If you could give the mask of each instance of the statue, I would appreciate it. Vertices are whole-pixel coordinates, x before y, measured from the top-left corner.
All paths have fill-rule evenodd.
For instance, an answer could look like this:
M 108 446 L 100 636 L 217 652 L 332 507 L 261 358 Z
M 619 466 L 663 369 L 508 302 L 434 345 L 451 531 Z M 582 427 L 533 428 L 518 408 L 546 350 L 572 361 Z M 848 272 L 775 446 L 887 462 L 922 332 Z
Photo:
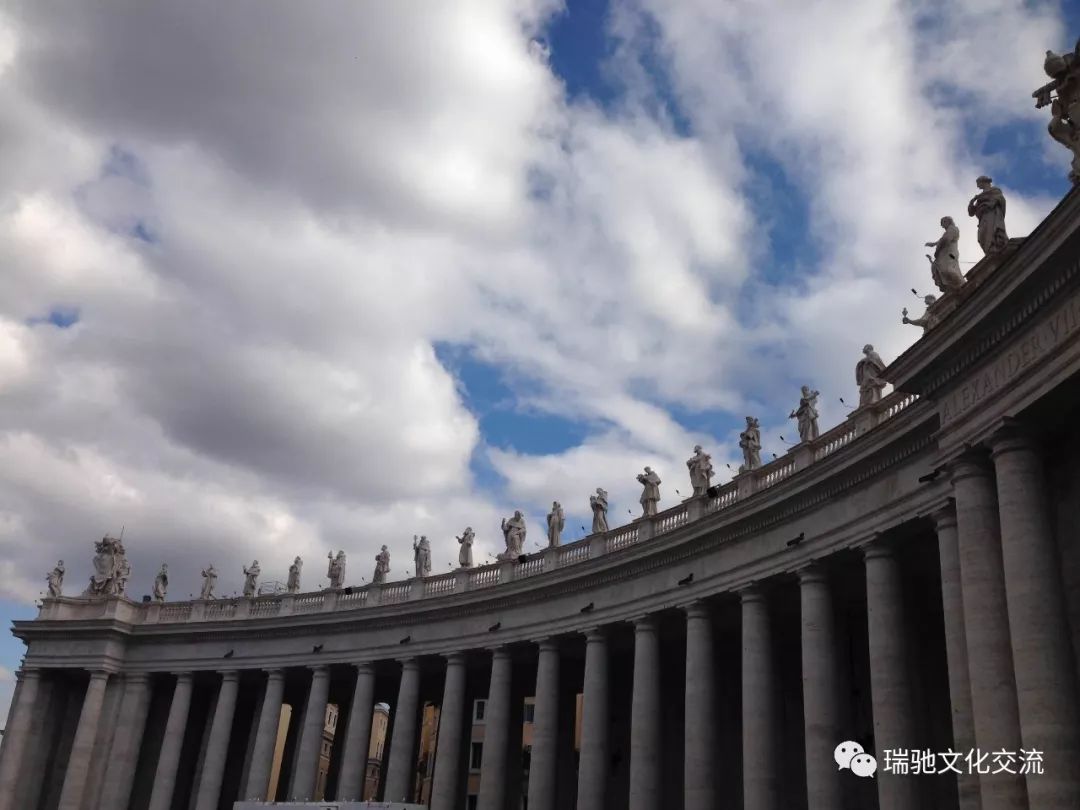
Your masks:
M 47 573 L 48 596 L 51 598 L 57 598 L 62 596 L 62 588 L 65 571 L 63 560 L 59 560 L 57 564 L 51 572 Z
M 431 571 L 431 562 L 430 545 L 426 536 L 420 536 L 419 540 L 415 534 L 413 546 L 414 552 L 414 568 L 416 577 L 426 577 L 430 575 Z
M 556 500 L 553 504 L 551 512 L 547 515 L 548 537 L 549 548 L 560 545 L 562 532 L 565 524 L 565 519 L 564 510 Z
M 740 473 L 756 469 L 761 466 L 761 439 L 758 419 L 747 415 L 746 420 L 746 428 L 740 435 L 739 445 L 742 450 L 744 462 L 740 467 Z
M 330 589 L 339 589 L 343 587 L 345 577 L 346 557 L 344 550 L 339 550 L 335 558 L 332 551 L 328 553 L 328 569 L 327 574 Z
M 694 445 L 694 455 L 686 462 L 689 470 L 693 496 L 704 496 L 709 488 L 714 471 L 710 455 L 704 453 L 700 445 Z
M 943 293 L 957 289 L 965 284 L 965 278 L 959 266 L 958 251 L 959 230 L 950 216 L 946 216 L 940 220 L 940 224 L 944 231 L 941 237 L 935 242 L 927 242 L 926 246 L 935 248 L 934 258 L 926 255 L 931 265 L 931 271 L 934 283 Z
M 593 515 L 592 533 L 608 532 L 607 510 L 608 512 L 608 501 L 607 492 L 603 489 L 598 487 L 595 495 L 590 495 L 590 504 Z
M 509 519 L 503 518 L 501 525 L 507 549 L 496 557 L 500 560 L 515 560 L 522 555 L 526 536 L 526 525 L 521 511 L 514 511 L 513 517 Z
M 1069 177 L 1074 184 L 1080 184 L 1080 40 L 1072 53 L 1059 55 L 1048 49 L 1044 63 L 1044 71 L 1053 80 L 1033 92 L 1037 109 L 1049 105 L 1051 109 L 1051 119 L 1048 129 L 1050 136 L 1071 151 L 1073 155 Z M 1052 95 L 1056 91 L 1056 98 Z
M 461 546 L 459 554 L 459 565 L 464 568 L 472 567 L 473 563 L 472 548 L 475 535 L 471 527 L 467 527 L 464 531 L 462 536 L 456 538 Z
M 659 485 L 662 483 L 658 476 L 650 467 L 646 466 L 643 473 L 637 475 L 637 481 L 643 485 L 643 491 L 639 501 L 643 508 L 643 516 L 647 517 L 657 514 L 657 504 L 660 498 Z
M 243 588 L 243 597 L 255 597 L 257 588 L 257 580 L 261 573 L 261 569 L 257 560 L 254 560 L 251 566 L 243 568 L 245 580 Z
M 155 578 L 153 589 L 153 599 L 157 602 L 165 602 L 168 584 L 168 573 L 167 564 L 163 563 L 160 570 Z
M 863 348 L 864 357 L 856 365 L 856 379 L 860 392 L 859 406 L 861 407 L 873 404 L 880 401 L 882 389 L 888 384 L 879 377 L 886 366 L 871 344 L 867 344 Z
M 297 556 L 289 567 L 286 587 L 287 593 L 298 593 L 300 590 L 300 580 L 303 562 L 301 557 Z
M 919 318 L 913 319 L 908 319 L 908 311 L 905 307 L 902 311 L 902 323 L 921 326 L 925 332 L 930 330 L 939 323 L 940 319 L 933 311 L 933 306 L 936 301 L 936 297 L 932 295 L 927 295 L 924 299 L 927 308 L 923 315 Z
M 216 586 L 217 573 L 212 564 L 201 572 L 202 573 L 203 581 L 200 595 L 200 599 L 207 600 L 214 598 L 214 590 Z
M 124 547 L 120 539 L 106 535 L 101 541 L 95 544 L 96 555 L 93 562 L 94 572 L 90 579 L 90 583 L 83 596 L 123 596 L 126 588 L 126 582 L 130 575 L 130 567 L 126 559 Z
M 819 391 L 812 391 L 809 387 L 804 385 L 801 389 L 801 396 L 798 408 L 790 413 L 789 418 L 797 418 L 800 440 L 804 442 L 819 438 L 818 421 L 817 400 L 820 395 Z
M 984 175 L 977 178 L 976 183 L 981 192 L 972 198 L 968 206 L 968 215 L 977 217 L 978 225 L 978 241 L 986 256 L 1001 252 L 1007 246 L 1008 240 L 1005 224 L 1006 201 L 1002 191 L 993 185 L 990 177 Z
M 390 571 L 389 562 L 390 564 L 390 556 L 387 545 L 383 545 L 379 554 L 375 556 L 376 566 L 373 576 L 372 584 L 379 584 L 386 582 L 386 576 Z

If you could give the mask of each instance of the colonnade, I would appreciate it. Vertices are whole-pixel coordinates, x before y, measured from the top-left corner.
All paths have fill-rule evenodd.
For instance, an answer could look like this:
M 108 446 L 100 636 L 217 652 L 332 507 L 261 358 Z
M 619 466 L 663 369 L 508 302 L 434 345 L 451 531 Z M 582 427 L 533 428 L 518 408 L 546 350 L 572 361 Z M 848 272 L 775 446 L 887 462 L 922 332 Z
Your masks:
M 529 810 L 559 810 L 560 782 L 576 780 L 576 810 L 606 810 L 613 805 L 610 773 L 619 742 L 615 720 L 621 710 L 629 713 L 625 806 L 632 810 L 666 807 L 703 810 L 734 806 L 716 779 L 724 724 L 719 706 L 738 704 L 742 809 L 780 810 L 793 788 L 781 762 L 792 705 L 801 709 L 802 795 L 809 810 L 836 810 L 847 805 L 857 777 L 834 764 L 833 748 L 854 733 L 841 682 L 860 678 L 837 652 L 846 643 L 864 646 L 872 727 L 866 751 L 878 755 L 879 772 L 860 789 L 876 791 L 880 810 L 922 810 L 929 790 L 917 775 L 890 773 L 881 766 L 884 749 L 911 749 L 929 738 L 921 719 L 934 685 L 919 677 L 910 610 L 921 598 L 905 579 L 904 564 L 911 532 L 880 535 L 831 559 L 804 560 L 767 580 L 746 585 L 734 593 L 699 597 L 613 625 L 598 623 L 575 634 L 402 660 L 392 704 L 392 730 L 383 771 L 383 800 L 411 799 L 414 793 L 420 707 L 425 698 L 441 706 L 430 800 L 431 810 L 463 809 L 471 696 L 487 696 L 478 809 L 505 810 L 527 796 Z M 941 805 L 970 810 L 1024 810 L 1080 806 L 1080 704 L 1076 667 L 1038 447 L 1011 425 L 947 466 L 952 494 L 948 504 L 911 522 L 936 533 L 934 572 L 940 581 L 941 684 L 948 712 L 945 750 L 1042 751 L 1044 773 L 962 773 Z M 162 731 L 148 726 L 152 687 L 150 673 L 90 672 L 55 803 L 41 798 L 43 810 L 168 810 L 173 807 L 181 760 L 197 747 L 197 783 L 191 789 L 193 810 L 218 810 L 236 734 L 246 737 L 245 771 L 234 798 L 266 800 L 288 673 L 282 668 L 253 673 L 238 666 L 213 673 L 175 672 Z M 341 748 L 333 799 L 360 799 L 379 672 L 387 662 L 310 665 L 298 720 L 287 798 L 300 800 L 312 797 L 331 682 L 347 684 L 347 721 L 334 740 Z M 0 757 L 0 810 L 20 810 L 36 747 L 51 743 L 31 733 L 42 702 L 42 670 L 27 666 L 20 674 Z M 525 661 L 536 702 L 527 789 L 514 782 L 515 683 Z M 584 649 L 580 746 L 576 775 L 567 772 L 565 715 L 567 651 Z M 777 593 L 797 594 L 799 687 L 790 701 L 780 684 L 793 678 L 778 662 Z M 834 585 L 837 557 L 862 577 L 864 616 L 844 618 Z M 682 774 L 664 773 L 664 713 L 681 704 Z M 663 632 L 677 627 L 683 694 L 663 690 Z M 195 680 L 216 679 L 202 738 L 185 732 L 191 720 Z M 248 729 L 236 721 L 241 679 L 261 689 Z M 737 613 L 738 645 L 722 644 L 714 624 L 719 610 Z M 717 671 L 737 656 L 740 667 L 738 695 L 727 694 Z M 149 797 L 132 799 L 138 768 L 153 769 Z M 105 712 L 107 685 L 122 676 L 122 695 L 115 713 Z M 97 756 L 104 761 L 96 805 L 85 803 Z M 626 677 L 631 679 L 629 704 L 620 708 L 613 691 Z M 161 736 L 156 757 L 139 756 L 144 739 Z M 432 672 L 442 675 L 438 694 L 421 686 Z

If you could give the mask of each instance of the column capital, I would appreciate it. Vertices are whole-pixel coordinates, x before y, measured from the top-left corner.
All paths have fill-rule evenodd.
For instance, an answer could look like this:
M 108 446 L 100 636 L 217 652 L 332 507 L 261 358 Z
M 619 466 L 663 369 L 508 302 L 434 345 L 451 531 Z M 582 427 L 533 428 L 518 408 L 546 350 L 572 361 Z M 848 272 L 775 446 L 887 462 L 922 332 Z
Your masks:
M 263 671 L 266 673 L 268 681 L 277 681 L 284 680 L 285 672 L 283 668 L 272 668 Z
M 547 636 L 533 641 L 537 646 L 539 651 L 557 651 L 559 648 L 559 642 L 557 637 L 553 636 Z
M 598 643 L 604 643 L 607 639 L 607 632 L 604 626 L 594 626 L 583 630 L 587 644 Z
M 643 632 L 650 632 L 655 633 L 657 629 L 657 620 L 655 614 L 650 613 L 646 613 L 633 617 L 633 621 L 635 633 Z
M 498 659 L 510 658 L 510 651 L 506 644 L 501 644 L 499 645 L 494 645 L 487 648 L 492 654 L 493 660 Z
M 707 604 L 704 599 L 700 599 L 680 606 L 680 608 L 686 613 L 687 619 L 710 618 L 711 612 Z
M 97 669 L 90 671 L 90 677 L 91 681 L 96 680 L 103 681 L 107 680 L 110 674 L 107 670 Z
M 143 671 L 141 672 L 130 672 L 124 673 L 125 680 L 131 683 L 144 683 L 150 681 L 151 673 Z
M 352 663 L 358 673 L 369 673 L 373 674 L 375 669 L 374 662 L 370 661 L 360 661 Z
M 950 460 L 946 465 L 951 481 L 955 483 L 966 478 L 989 478 L 992 474 L 992 468 L 989 462 L 989 457 L 984 448 L 978 447 L 970 447 L 957 457 Z
M 307 666 L 312 672 L 313 677 L 325 676 L 329 675 L 329 664 L 315 664 Z
M 1021 451 L 1035 452 L 1037 448 L 1037 443 L 1031 427 L 1020 420 L 1012 418 L 1006 418 L 1001 425 L 990 437 L 988 441 L 991 448 L 991 458 L 995 460 L 1001 455 L 1006 453 Z
M 795 571 L 801 585 L 818 584 L 825 584 L 828 580 L 827 569 L 821 561 L 816 559 L 812 559 Z
M 42 672 L 41 668 L 24 666 L 15 672 L 15 676 L 17 680 L 25 680 L 27 679 L 36 680 L 40 679 Z
M 239 676 L 239 672 L 236 670 L 225 670 L 220 672 L 222 679 L 223 683 L 228 682 L 233 682 L 238 681 Z
M 402 666 L 403 671 L 415 671 L 419 669 L 419 662 L 416 656 L 400 659 L 398 659 Z
M 859 548 L 862 553 L 865 560 L 876 559 L 891 558 L 895 557 L 895 550 L 892 543 L 887 540 L 883 535 L 878 535 L 874 539 Z
M 957 521 L 954 501 L 949 503 L 937 509 L 929 515 L 934 523 L 936 530 L 940 532 L 943 528 L 956 527 Z
M 457 651 L 445 654 L 444 655 L 448 667 L 452 665 L 459 666 L 466 664 L 466 653 L 463 651 Z
M 751 581 L 740 588 L 736 589 L 742 604 L 757 602 L 764 602 L 766 598 L 764 592 L 759 583 L 755 581 Z

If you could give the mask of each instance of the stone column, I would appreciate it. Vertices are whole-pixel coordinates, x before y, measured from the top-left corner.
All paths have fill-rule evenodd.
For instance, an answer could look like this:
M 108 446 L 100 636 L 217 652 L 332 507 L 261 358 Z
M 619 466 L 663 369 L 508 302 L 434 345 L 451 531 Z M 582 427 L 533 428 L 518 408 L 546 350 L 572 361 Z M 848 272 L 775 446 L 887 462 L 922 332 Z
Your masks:
M 629 795 L 629 810 L 652 810 L 661 806 L 660 777 L 661 743 L 660 704 L 659 639 L 655 618 L 647 615 L 635 620 L 634 664 L 632 687 Z
M 187 725 L 192 693 L 192 673 L 185 672 L 177 674 L 177 680 L 172 698 L 161 749 L 159 756 L 148 810 L 170 810 L 174 792 L 184 736 Z
M 440 711 L 430 806 L 432 810 L 456 810 L 462 760 L 462 744 L 465 726 L 466 661 L 464 653 L 453 653 L 447 657 L 447 663 L 442 704 Z
M 993 475 L 983 456 L 967 454 L 953 463 L 951 473 L 955 499 L 965 636 L 969 666 L 969 677 L 976 745 L 983 750 L 1019 751 L 1021 744 L 1018 706 L 1011 647 L 1000 541 L 1000 530 Z M 1002 773 L 979 775 L 979 790 L 983 810 L 1028 810 L 1024 776 Z
M 809 810 L 833 810 L 842 806 L 840 777 L 832 755 L 836 745 L 845 738 L 840 736 L 835 630 L 832 598 L 826 571 L 819 563 L 813 563 L 798 572 L 800 586 L 802 675 L 807 793 Z
M 1027 777 L 1027 791 L 1030 807 L 1080 807 L 1080 700 L 1063 584 L 1060 572 L 1061 561 L 1050 523 L 1042 458 L 1032 439 L 1012 426 L 992 439 L 999 508 L 1002 557 L 1022 741 L 1025 749 L 1043 752 L 1044 772 Z
M 123 700 L 109 755 L 100 803 L 101 808 L 126 808 L 129 802 L 151 697 L 150 676 L 146 673 L 132 673 L 125 676 L 125 688 Z
M 606 632 L 601 628 L 594 628 L 586 632 L 586 652 L 583 694 L 582 723 L 578 777 L 576 810 L 604 810 L 609 759 L 608 742 L 608 657 Z
M 316 666 L 312 668 L 312 676 L 299 744 L 296 771 L 292 780 L 290 795 L 292 801 L 311 801 L 314 794 L 318 773 L 318 768 L 329 690 L 329 670 L 327 666 Z
M 35 714 L 38 693 L 40 688 L 41 670 L 24 668 L 17 673 L 18 683 L 13 699 L 3 739 L 3 757 L 0 761 L 0 810 L 20 810 L 14 806 L 18 785 L 27 750 L 33 742 L 30 738 L 30 733 Z
M 274 669 L 267 672 L 267 681 L 260 713 L 257 722 L 255 742 L 252 751 L 251 762 L 244 794 L 247 799 L 257 801 L 266 800 L 273 763 L 273 757 L 279 730 L 284 688 L 284 670 Z
M 233 720 L 238 694 L 238 674 L 235 670 L 222 673 L 222 680 L 205 753 L 202 774 L 198 788 L 195 810 L 217 810 L 220 796 Z
M 949 683 L 953 738 L 953 750 L 967 753 L 976 747 L 969 676 L 961 581 L 959 547 L 955 509 L 951 505 L 934 513 L 933 517 L 938 537 L 944 625 Z M 957 778 L 960 810 L 980 810 L 978 777 L 963 768 Z
M 477 805 L 478 810 L 502 810 L 505 803 L 507 777 L 508 753 L 512 743 L 509 732 L 511 720 L 512 661 L 508 650 L 503 646 L 493 651 L 491 674 L 485 713 L 485 725 L 480 784 Z
M 864 548 L 866 576 L 869 655 L 876 752 L 879 762 L 883 762 L 885 749 L 911 749 L 917 746 L 911 685 L 908 673 L 908 659 L 900 571 L 892 546 L 879 538 Z M 919 810 L 918 782 L 909 776 L 887 773 L 882 767 L 876 775 L 880 810 Z
M 558 643 L 554 638 L 540 640 L 536 685 L 532 746 L 529 777 L 527 806 L 532 810 L 555 810 L 557 779 L 557 743 L 559 735 L 559 693 L 560 661 Z
M 699 601 L 687 606 L 684 744 L 684 810 L 715 810 L 716 728 L 714 654 L 714 642 L 712 622 L 708 608 L 705 603 Z
M 67 768 L 57 810 L 80 810 L 82 804 L 94 741 L 96 737 L 109 673 L 102 671 L 96 671 L 91 673 L 81 710 L 77 729 L 68 761 Z
M 341 763 L 338 792 L 338 800 L 359 800 L 362 796 L 369 749 L 374 698 L 375 676 L 373 665 L 369 663 L 359 663 L 357 667 L 356 679 L 350 709 Z
M 416 739 L 419 705 L 419 666 L 415 657 L 404 661 L 397 700 L 393 713 L 393 722 L 388 764 L 383 795 L 386 802 L 409 801 L 415 772 Z
M 744 810 L 779 810 L 777 720 L 771 633 L 771 625 L 766 597 L 758 586 L 750 586 L 740 592 L 742 617 L 742 701 L 744 796 Z

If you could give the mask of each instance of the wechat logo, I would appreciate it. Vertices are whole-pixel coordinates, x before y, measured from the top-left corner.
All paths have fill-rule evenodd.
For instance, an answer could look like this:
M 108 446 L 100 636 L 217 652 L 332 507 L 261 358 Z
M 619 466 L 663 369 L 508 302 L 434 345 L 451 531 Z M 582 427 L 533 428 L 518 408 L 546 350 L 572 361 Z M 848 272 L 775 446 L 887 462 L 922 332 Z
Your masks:
M 878 768 L 875 756 L 866 753 L 862 745 L 853 741 L 845 741 L 836 746 L 834 750 L 834 759 L 840 770 L 847 768 L 855 775 L 861 777 L 872 777 Z

